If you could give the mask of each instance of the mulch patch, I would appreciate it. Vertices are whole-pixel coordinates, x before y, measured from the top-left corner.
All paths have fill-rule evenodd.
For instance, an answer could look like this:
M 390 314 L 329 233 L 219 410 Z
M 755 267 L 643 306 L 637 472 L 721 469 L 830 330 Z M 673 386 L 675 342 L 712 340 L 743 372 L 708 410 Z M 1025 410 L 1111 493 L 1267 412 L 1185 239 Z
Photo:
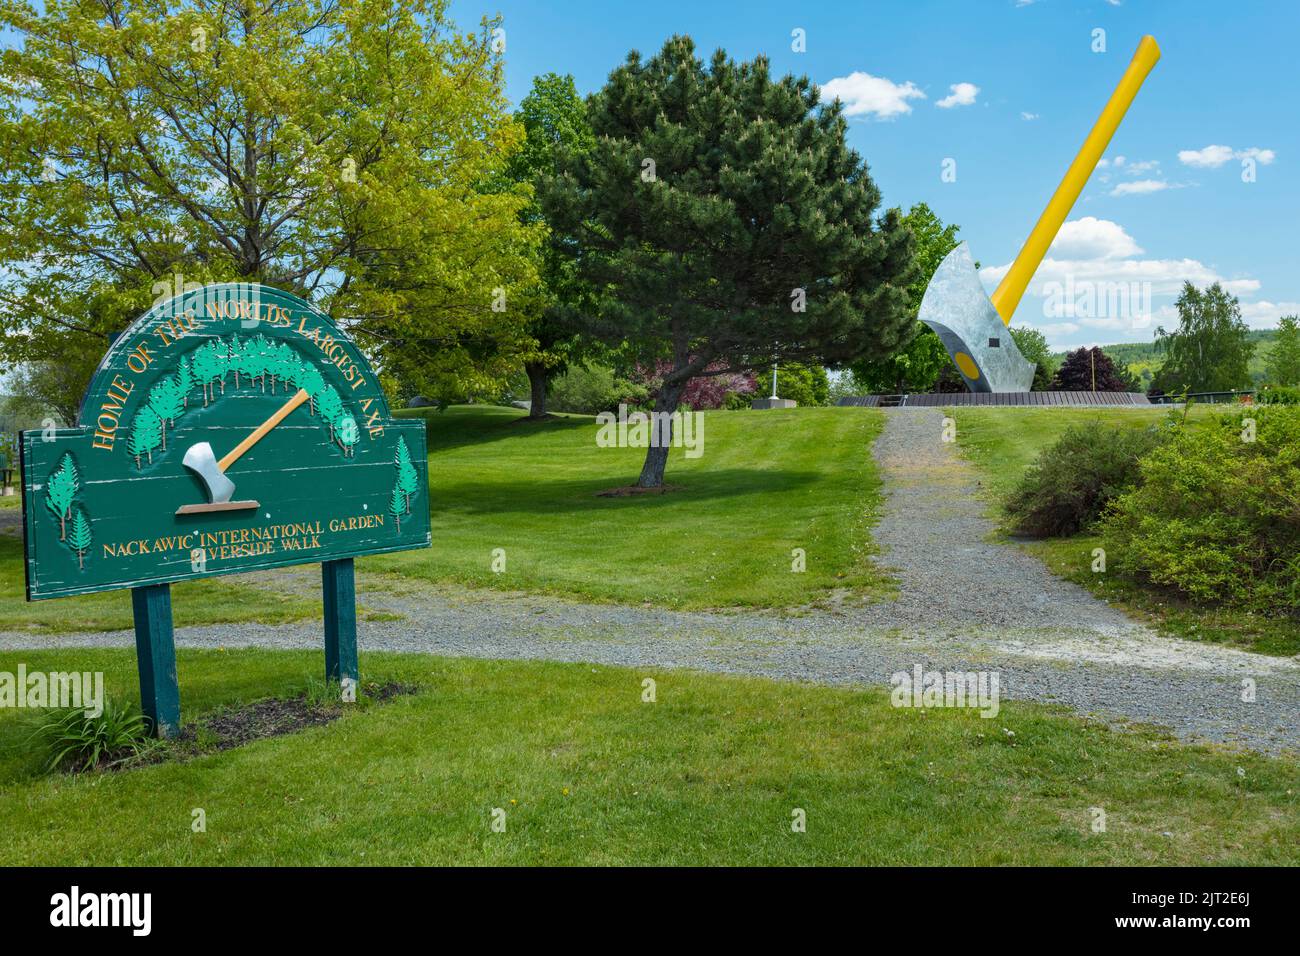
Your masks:
M 225 710 L 183 728 L 179 738 L 182 742 L 197 742 L 201 731 L 204 738 L 202 752 L 223 751 L 258 740 L 290 734 L 311 727 L 327 725 L 348 713 L 348 705 L 315 703 L 305 697 L 265 699 Z M 414 685 L 392 681 L 381 684 L 363 684 L 365 695 L 377 703 L 415 692 L 419 689 Z
M 258 740 L 291 734 L 311 727 L 324 726 L 348 714 L 353 706 L 340 703 L 318 704 L 302 696 L 291 698 L 271 698 L 231 707 L 186 725 L 174 740 L 157 742 L 142 753 L 134 755 L 129 749 L 106 754 L 92 770 L 98 772 L 112 772 L 161 763 L 182 761 L 216 752 L 226 751 Z M 419 692 L 416 685 L 393 681 L 382 683 L 363 683 L 362 688 L 366 697 L 377 703 Z M 75 774 L 87 772 L 78 767 L 67 772 Z
M 647 488 L 634 485 L 632 486 L 622 486 L 608 489 L 595 493 L 599 497 L 627 497 L 646 494 L 663 494 L 684 489 L 682 485 L 663 485 L 659 487 Z
M 313 726 L 323 726 L 343 716 L 344 711 L 340 707 L 316 705 L 302 698 L 289 699 L 266 699 L 215 714 L 183 729 L 179 739 L 186 742 L 197 741 L 200 730 L 206 732 L 203 749 L 223 751 L 260 739 L 288 734 Z

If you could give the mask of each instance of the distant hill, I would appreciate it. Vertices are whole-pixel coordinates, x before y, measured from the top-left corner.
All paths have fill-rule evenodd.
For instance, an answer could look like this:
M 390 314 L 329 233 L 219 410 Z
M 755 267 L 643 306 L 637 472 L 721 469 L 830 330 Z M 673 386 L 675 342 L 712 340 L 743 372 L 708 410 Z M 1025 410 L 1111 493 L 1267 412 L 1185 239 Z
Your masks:
M 1163 363 L 1164 356 L 1154 341 L 1142 343 L 1124 343 L 1101 346 L 1102 350 L 1117 364 L 1126 367 L 1149 383 L 1150 379 Z M 1263 381 L 1266 375 L 1265 362 L 1276 336 L 1276 330 L 1251 330 L 1248 337 L 1255 345 L 1255 350 L 1249 365 L 1250 375 L 1257 384 Z M 1067 353 L 1063 351 L 1052 355 L 1057 362 L 1063 361 Z

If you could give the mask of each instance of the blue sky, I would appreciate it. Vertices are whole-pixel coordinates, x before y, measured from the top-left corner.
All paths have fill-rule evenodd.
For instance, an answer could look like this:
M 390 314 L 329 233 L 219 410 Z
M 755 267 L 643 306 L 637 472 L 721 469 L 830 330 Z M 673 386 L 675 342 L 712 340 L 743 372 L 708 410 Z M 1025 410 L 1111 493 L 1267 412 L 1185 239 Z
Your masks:
M 946 221 L 959 223 L 991 291 L 1025 238 L 1145 33 L 1154 34 L 1164 53 L 1139 95 L 1016 314 L 1015 323 L 1041 328 L 1056 346 L 1151 340 L 1156 325 L 1176 322 L 1171 304 L 1184 277 L 1203 286 L 1218 278 L 1240 297 L 1245 318 L 1253 327 L 1274 327 L 1279 315 L 1300 311 L 1296 242 L 1300 189 L 1294 170 L 1300 154 L 1300 109 L 1295 101 L 1300 4 L 1271 0 L 1235 3 L 1192 0 L 879 0 L 875 2 L 591 2 L 587 0 L 454 0 L 452 14 L 463 29 L 488 12 L 505 17 L 508 91 L 515 103 L 526 94 L 535 75 L 550 71 L 573 74 L 581 92 L 595 91 L 631 48 L 652 54 L 671 33 L 691 34 L 704 56 L 720 45 L 738 59 L 766 53 L 777 71 L 806 74 L 820 86 L 832 82 L 852 109 L 850 143 L 866 158 L 888 206 L 926 201 Z M 1132 298 L 1103 307 L 1108 283 L 1120 283 Z M 956 181 L 941 181 L 942 163 L 956 160 Z M 794 29 L 805 30 L 806 52 L 792 51 Z M 1093 52 L 1097 29 L 1105 30 L 1105 52 Z M 1243 181 L 1244 163 L 1254 163 L 1254 182 Z

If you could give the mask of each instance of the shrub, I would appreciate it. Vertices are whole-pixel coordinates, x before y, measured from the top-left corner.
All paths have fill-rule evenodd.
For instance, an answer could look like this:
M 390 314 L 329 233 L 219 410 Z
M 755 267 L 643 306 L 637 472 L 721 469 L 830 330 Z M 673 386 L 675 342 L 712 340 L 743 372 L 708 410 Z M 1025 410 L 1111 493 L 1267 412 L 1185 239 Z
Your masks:
M 1110 500 L 1134 486 L 1139 474 L 1138 460 L 1158 445 L 1170 431 L 1169 425 L 1143 429 L 1109 426 L 1092 422 L 1067 429 L 1055 444 L 1042 452 L 1025 473 L 1004 504 L 1015 531 L 1038 537 L 1071 535 L 1091 526 L 1100 518 Z
M 1133 579 L 1170 588 L 1195 601 L 1226 604 L 1263 611 L 1275 610 L 1300 611 L 1300 407 L 1269 406 L 1231 411 L 1198 427 L 1178 431 L 1170 442 L 1155 449 L 1142 461 L 1140 484 L 1117 499 L 1100 527 L 1111 568 Z
M 647 390 L 642 386 L 635 385 L 619 377 L 608 367 L 596 363 L 589 366 L 573 365 L 553 380 L 547 406 L 550 411 L 593 415 L 605 411 L 616 411 L 620 401 L 633 405 L 645 402 L 648 396 Z
M 45 752 L 46 770 L 86 771 L 96 769 L 108 769 L 141 758 L 159 745 L 149 737 L 149 728 L 145 717 L 134 705 L 117 703 L 105 698 L 102 711 L 98 716 L 88 716 L 84 709 L 57 710 L 52 712 L 37 726 L 33 738 Z
M 1268 386 L 1256 392 L 1256 399 L 1259 403 L 1268 405 L 1272 404 L 1281 405 L 1300 405 L 1300 387 L 1284 386 Z

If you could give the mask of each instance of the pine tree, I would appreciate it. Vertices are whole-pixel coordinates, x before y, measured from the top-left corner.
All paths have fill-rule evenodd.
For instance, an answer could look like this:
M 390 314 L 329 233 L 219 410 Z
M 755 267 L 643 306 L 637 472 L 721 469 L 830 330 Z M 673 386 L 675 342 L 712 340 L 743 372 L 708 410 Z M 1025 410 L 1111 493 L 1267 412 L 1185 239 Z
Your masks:
M 79 478 L 71 453 L 65 453 L 47 479 L 46 486 L 46 508 L 57 517 L 60 523 L 60 541 L 65 540 L 67 522 L 72 504 L 78 489 Z
M 343 414 L 344 408 L 338 393 L 333 386 L 326 385 L 321 391 L 318 403 L 322 419 L 328 424 L 330 431 L 330 442 L 335 441 L 335 433 L 336 425 Z
M 309 413 L 313 415 L 317 412 L 318 396 L 325 386 L 324 379 L 319 370 L 314 364 L 304 362 L 299 387 L 308 392 L 309 398 Z
M 189 394 L 194 385 L 194 377 L 190 357 L 184 357 L 178 365 L 176 376 L 176 383 L 181 395 L 183 409 L 187 409 Z
M 73 515 L 68 543 L 73 550 L 78 554 L 79 569 L 84 569 L 84 556 L 90 545 L 92 538 L 91 526 L 82 509 L 78 508 Z
M 388 513 L 394 517 L 397 531 L 400 535 L 401 529 L 401 521 L 404 510 L 404 496 L 399 484 L 395 484 L 392 491 L 388 508 Z
M 245 359 L 244 352 L 246 345 L 244 340 L 236 336 L 232 336 L 228 345 L 229 367 L 234 377 L 234 384 L 237 390 L 240 386 L 240 375 L 243 370 Z
M 675 36 L 649 61 L 632 52 L 586 105 L 595 141 L 586 152 L 567 152 L 559 159 L 560 173 L 542 182 L 541 201 L 550 226 L 574 252 L 576 271 L 590 301 L 562 304 L 564 315 L 583 321 L 585 329 L 648 365 L 667 356 L 670 360 L 655 398 L 654 412 L 674 413 L 689 382 L 703 373 L 752 372 L 780 363 L 839 364 L 891 355 L 913 334 L 908 289 L 914 278 L 912 241 L 897 209 L 880 214 L 881 197 L 864 160 L 846 143 L 848 126 L 841 103 L 820 103 L 818 88 L 805 77 L 772 78 L 766 57 L 739 64 L 719 50 L 705 66 L 688 37 Z M 669 441 L 649 446 L 638 485 L 661 488 Z
M 353 416 L 345 414 L 339 420 L 337 430 L 338 441 L 346 457 L 352 457 L 356 444 L 359 439 L 359 429 Z
M 133 421 L 129 447 L 130 453 L 137 457 L 142 454 L 147 456 L 148 462 L 152 465 L 152 451 L 161 445 L 163 427 L 160 417 L 146 404 L 136 412 Z
M 196 349 L 193 356 L 192 373 L 197 383 L 202 387 L 204 395 L 204 407 L 208 406 L 211 399 L 210 384 L 215 374 L 215 363 L 214 350 L 210 341 Z
M 184 411 L 183 398 L 175 378 L 169 377 L 161 380 L 149 391 L 148 406 L 159 418 L 163 426 L 160 432 L 162 450 L 166 451 L 166 435 L 167 429 L 174 426 L 174 420 Z
M 410 513 L 410 498 L 418 489 L 418 473 L 414 465 L 407 446 L 403 437 L 399 437 L 394 462 L 397 472 L 397 487 L 402 490 L 404 497 L 406 514 Z

